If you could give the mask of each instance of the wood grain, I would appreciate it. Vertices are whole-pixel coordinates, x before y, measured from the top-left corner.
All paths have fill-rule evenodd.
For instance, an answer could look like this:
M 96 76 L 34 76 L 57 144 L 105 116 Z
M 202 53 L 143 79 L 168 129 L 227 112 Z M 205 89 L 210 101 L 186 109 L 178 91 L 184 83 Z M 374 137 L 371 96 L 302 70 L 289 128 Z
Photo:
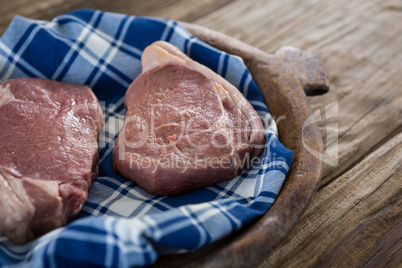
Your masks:
M 161 17 L 190 22 L 198 19 L 218 8 L 222 7 L 234 0 L 209 0 L 205 1 L 189 0 L 138 0 L 134 1 L 128 0 L 111 1 L 107 0 L 71 0 L 67 1 L 57 0 L 43 0 L 39 1 L 19 0 L 10 1 L 6 0 L 0 0 L 0 34 L 3 33 L 15 15 L 21 15 L 33 19 L 50 20 L 61 14 L 78 9 L 89 8 L 134 15 Z
M 402 189 L 396 186 L 400 185 L 402 174 L 402 168 L 400 164 L 402 160 L 402 132 L 376 150 L 352 169 L 339 178 L 337 183 L 333 183 L 320 191 L 313 200 L 312 204 L 284 242 L 272 255 L 269 261 L 265 263 L 265 267 L 298 267 L 302 265 L 318 267 L 359 267 L 370 261 L 380 250 L 384 250 L 381 256 L 377 255 L 373 262 L 385 264 L 389 258 L 396 257 L 400 259 L 392 250 L 402 250 L 401 240 L 402 202 Z M 383 240 L 386 245 L 378 248 L 378 244 L 384 236 L 388 238 Z M 317 243 L 318 238 L 327 247 L 320 247 Z M 303 247 L 303 255 L 299 252 L 298 247 Z M 289 256 L 288 260 L 282 257 Z M 320 210 L 320 215 L 315 214 Z
M 363 0 L 316 1 L 310 0 L 284 0 L 280 1 L 260 0 L 222 0 L 218 1 L 174 0 L 159 1 L 155 0 L 117 1 L 95 0 L 41 0 L 37 1 L 19 0 L 0 0 L 0 34 L 4 31 L 15 14 L 41 19 L 50 19 L 60 14 L 79 8 L 93 8 L 129 14 L 168 17 L 201 25 L 229 35 L 260 49 L 267 53 L 271 53 L 283 45 L 297 47 L 320 57 L 328 68 L 331 91 L 324 96 L 310 97 L 309 101 L 313 111 L 321 115 L 318 125 L 322 135 L 327 156 L 339 154 L 338 165 L 324 164 L 320 187 L 311 204 L 289 236 L 267 257 L 261 267 L 284 267 L 288 266 L 317 267 L 326 266 L 327 262 L 340 267 L 400 267 L 402 251 L 401 246 L 400 190 L 402 186 L 400 170 L 401 163 L 391 162 L 394 157 L 399 160 L 402 125 L 402 79 L 401 75 L 402 49 L 402 4 L 400 0 L 367 1 Z M 337 106 L 338 114 L 333 118 L 326 118 L 328 104 L 330 113 Z M 339 138 L 331 141 L 335 135 Z

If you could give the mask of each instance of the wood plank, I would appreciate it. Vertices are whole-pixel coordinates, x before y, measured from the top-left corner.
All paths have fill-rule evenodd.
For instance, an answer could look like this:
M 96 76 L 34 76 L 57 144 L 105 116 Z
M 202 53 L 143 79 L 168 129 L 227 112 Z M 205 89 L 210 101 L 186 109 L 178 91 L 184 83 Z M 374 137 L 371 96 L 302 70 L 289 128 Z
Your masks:
M 402 243 L 401 239 L 402 233 L 402 221 L 399 221 L 395 226 L 390 229 L 378 243 L 376 247 L 371 251 L 375 253 L 367 259 L 369 260 L 362 265 L 365 267 L 398 267 L 402 262 Z M 365 238 L 370 240 L 370 237 Z
M 338 60 L 329 67 L 340 73 L 332 77 L 332 93 L 324 98 L 311 100 L 312 107 L 316 107 L 334 100 L 339 101 L 339 149 L 341 153 L 338 167 L 324 167 L 322 183 L 326 183 L 349 168 L 355 162 L 376 147 L 382 144 L 387 138 L 399 131 L 402 124 L 402 108 L 400 104 L 402 100 L 402 81 L 399 74 L 398 63 L 401 59 L 401 48 L 398 44 L 402 43 L 402 28 L 392 27 L 394 17 L 381 12 L 378 16 L 373 16 L 372 21 L 361 27 L 354 37 L 345 38 L 339 42 L 347 44 L 357 44 L 346 48 L 347 54 L 339 47 L 334 48 L 333 58 L 339 58 L 339 55 L 343 54 L 341 58 L 354 58 L 354 63 L 349 65 L 346 60 Z M 385 24 L 387 35 L 377 34 Z M 368 40 L 369 44 L 359 45 L 359 38 Z M 325 138 L 325 125 L 322 125 L 322 133 Z M 373 34 L 378 36 L 372 40 Z
M 362 265 L 370 259 L 381 263 L 392 262 L 394 258 L 400 258 L 394 254 L 402 249 L 400 242 L 401 236 L 399 225 L 402 219 L 402 201 L 400 197 L 402 193 L 402 132 L 367 157 L 351 170 L 323 189 L 316 195 L 311 204 L 295 228 L 286 239 L 271 255 L 261 267 L 317 267 L 324 266 L 330 263 L 342 267 L 357 267 Z M 389 230 L 393 230 L 397 235 L 390 240 L 384 239 L 390 237 Z M 375 255 L 382 250 L 389 253 L 379 257 Z M 377 244 L 381 241 L 385 241 L 381 247 Z
M 133 15 L 161 17 L 184 21 L 191 22 L 211 12 L 224 6 L 234 0 L 219 0 L 215 1 L 211 0 L 204 1 L 192 0 L 167 0 L 163 1 L 155 0 L 138 0 L 134 1 L 128 0 L 111 1 L 105 0 L 71 0 L 67 1 L 55 0 L 30 1 L 26 0 L 16 0 L 12 1 L 4 0 L 0 0 L 0 35 L 3 33 L 15 15 L 21 15 L 33 19 L 50 20 L 57 16 L 77 9 L 88 8 L 120 13 Z
M 384 267 L 393 263 L 398 264 L 402 263 L 402 246 L 401 242 L 402 224 L 400 213 L 402 208 L 401 199 L 394 195 L 393 202 L 366 218 L 353 230 L 328 254 L 322 257 L 317 263 L 316 267 L 356 267 L 360 266 L 377 267 Z M 396 223 L 395 219 L 400 219 Z M 401 191 L 398 195 L 401 196 Z

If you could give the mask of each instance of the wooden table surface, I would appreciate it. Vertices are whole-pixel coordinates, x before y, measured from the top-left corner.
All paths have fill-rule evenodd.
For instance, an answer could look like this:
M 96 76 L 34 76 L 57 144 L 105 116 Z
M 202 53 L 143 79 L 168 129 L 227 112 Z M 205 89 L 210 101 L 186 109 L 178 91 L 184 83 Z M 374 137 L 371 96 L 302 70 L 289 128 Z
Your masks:
M 35 19 L 49 20 L 58 15 L 80 8 L 90 8 L 135 15 L 163 17 L 198 24 L 224 33 L 270 53 L 284 45 L 297 47 L 319 56 L 324 62 L 328 70 L 331 86 L 330 93 L 317 97 L 309 97 L 309 102 L 316 115 L 326 149 L 323 172 L 319 188 L 310 205 L 295 227 L 275 251 L 265 258 L 262 267 L 402 267 L 402 73 L 402 0 L 367 1 L 363 0 L 278 0 L 206 0 L 134 0 L 115 1 L 105 0 L 42 0 L 38 1 L 18 0 L 0 0 L 0 35 L 4 32 L 14 15 L 20 15 Z

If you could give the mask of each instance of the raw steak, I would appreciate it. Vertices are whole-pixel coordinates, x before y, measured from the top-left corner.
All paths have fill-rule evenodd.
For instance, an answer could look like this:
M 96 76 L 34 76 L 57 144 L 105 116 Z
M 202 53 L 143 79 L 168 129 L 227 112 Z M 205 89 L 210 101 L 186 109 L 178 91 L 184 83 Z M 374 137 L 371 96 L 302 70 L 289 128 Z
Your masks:
M 97 176 L 99 158 L 97 141 L 99 128 L 103 117 L 98 100 L 89 87 L 33 78 L 25 79 L 13 79 L 0 83 L 0 217 L 0 232 L 16 243 L 23 243 L 65 224 L 79 213 L 87 197 L 88 188 Z
M 259 155 L 265 143 L 264 130 L 258 114 L 240 92 L 231 84 L 208 68 L 192 60 L 171 44 L 159 40 L 146 48 L 142 56 L 143 73 L 130 85 L 124 99 L 124 104 L 127 109 L 125 122 L 117 140 L 113 153 L 115 170 L 125 177 L 135 182 L 150 193 L 158 195 L 172 195 L 202 187 L 235 177 L 249 164 L 252 158 Z

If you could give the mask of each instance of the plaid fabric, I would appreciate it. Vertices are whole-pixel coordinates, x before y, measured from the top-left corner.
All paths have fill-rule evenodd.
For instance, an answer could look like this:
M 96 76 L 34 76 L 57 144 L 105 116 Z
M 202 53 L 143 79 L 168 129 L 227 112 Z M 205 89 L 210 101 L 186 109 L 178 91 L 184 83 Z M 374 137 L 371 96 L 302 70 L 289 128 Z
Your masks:
M 264 104 L 263 97 L 241 59 L 213 48 L 192 36 L 174 21 L 164 19 L 140 17 L 89 10 L 80 10 L 57 17 L 51 21 L 32 20 L 16 16 L 0 40 L 0 80 L 25 77 L 36 77 L 90 85 L 100 101 L 104 112 L 105 126 L 100 135 L 100 172 L 97 180 L 90 189 L 88 200 L 78 218 L 66 226 L 53 231 L 25 245 L 15 245 L 0 234 L 0 267 L 88 267 L 92 266 L 125 267 L 151 265 L 160 254 L 171 254 L 195 250 L 237 230 L 268 210 L 278 194 L 290 166 L 292 154 L 278 142 L 275 123 Z M 265 126 L 267 142 L 258 165 L 245 171 L 234 179 L 189 193 L 171 197 L 151 195 L 132 182 L 125 179 L 113 171 L 111 154 L 116 137 L 123 124 L 125 112 L 123 105 L 123 97 L 128 86 L 141 72 L 140 58 L 143 49 L 156 40 L 164 40 L 172 43 L 192 58 L 212 69 L 240 89 L 258 112 Z

